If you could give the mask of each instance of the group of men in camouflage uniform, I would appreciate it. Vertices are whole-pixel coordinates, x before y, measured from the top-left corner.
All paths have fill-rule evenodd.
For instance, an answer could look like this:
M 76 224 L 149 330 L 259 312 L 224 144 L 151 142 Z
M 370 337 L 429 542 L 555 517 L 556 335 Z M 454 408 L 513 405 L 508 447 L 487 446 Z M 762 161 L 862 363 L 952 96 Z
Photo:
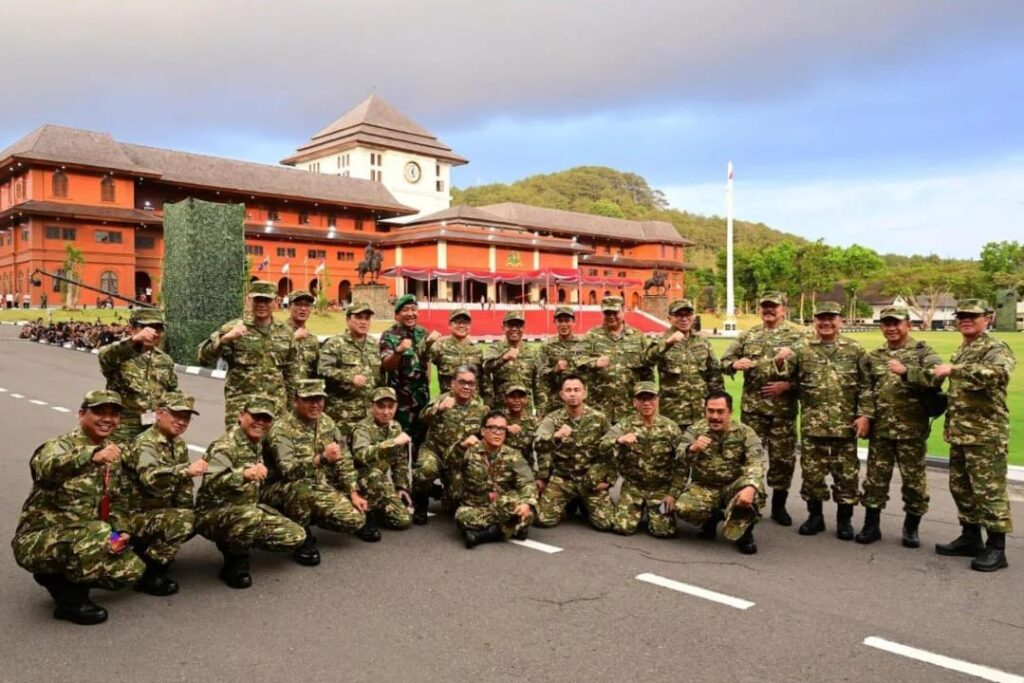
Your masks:
M 166 572 L 182 544 L 198 532 L 215 543 L 225 559 L 219 575 L 232 588 L 251 586 L 247 555 L 252 548 L 290 553 L 303 566 L 321 562 L 312 527 L 353 533 L 366 542 L 381 540 L 378 523 L 395 530 L 426 523 L 431 496 L 452 512 L 468 546 L 526 535 L 530 526 L 552 527 L 579 512 L 597 529 L 630 535 L 643 526 L 653 537 L 675 536 L 677 518 L 700 527 L 699 538 L 715 539 L 718 523 L 743 554 L 758 551 L 752 532 L 771 487 L 771 518 L 790 526 L 785 504 L 795 467 L 797 417 L 800 413 L 802 489 L 809 515 L 798 531 L 807 536 L 824 530 L 823 502 L 830 496 L 825 477 L 831 476 L 839 537 L 869 544 L 881 538 L 879 521 L 894 464 L 901 469 L 905 510 L 903 544 L 918 548 L 918 526 L 929 502 L 924 473 L 925 442 L 938 385 L 950 378 L 946 436 L 952 445 L 950 484 L 964 528 L 958 540 L 935 547 L 939 554 L 973 556 L 973 568 L 989 572 L 1005 566 L 1005 534 L 1011 530 L 1005 478 L 1008 436 L 1006 386 L 1015 361 L 1008 347 L 985 333 L 991 312 L 983 301 L 963 301 L 956 312 L 964 343 L 949 365 L 909 335 L 909 313 L 898 306 L 881 312 L 886 345 L 869 353 L 840 332 L 842 321 L 837 305 L 818 304 L 809 336 L 786 320 L 782 294 L 769 292 L 760 301 L 761 324 L 739 336 L 719 362 L 706 339 L 693 333 L 693 302 L 680 299 L 669 304 L 670 329 L 654 340 L 625 324 L 620 297 L 602 300 L 603 325 L 577 337 L 574 309 L 562 305 L 553 312 L 558 334 L 538 347 L 524 343 L 524 316 L 515 310 L 504 316 L 504 339 L 483 349 L 470 338 L 471 313 L 459 308 L 450 315 L 450 337 L 420 327 L 415 297 L 402 295 L 394 304 L 395 322 L 376 342 L 368 335 L 373 309 L 358 302 L 346 308 L 346 330 L 321 344 L 305 327 L 313 295 L 295 291 L 287 324 L 272 319 L 273 284 L 253 282 L 247 316 L 220 327 L 197 350 L 201 362 L 225 361 L 225 433 L 211 444 L 202 459 L 191 463 L 182 436 L 195 413 L 193 398 L 178 391 L 172 360 L 159 347 L 164 324 L 158 310 L 136 311 L 130 337 L 99 351 L 107 389 L 88 393 L 81 405 L 78 428 L 41 446 L 31 458 L 34 485 L 13 543 L 16 559 L 55 597 L 56 617 L 87 625 L 106 620 L 106 611 L 89 600 L 89 587 L 133 587 L 153 595 L 171 595 L 179 588 Z M 722 376 L 743 373 L 742 418 L 736 421 Z M 860 492 L 856 439 L 870 437 L 867 478 Z M 866 507 L 864 528 L 854 536 L 851 517 L 858 501 Z M 442 393 L 430 400 L 430 365 L 436 368 Z M 193 477 L 202 479 L 193 502 Z

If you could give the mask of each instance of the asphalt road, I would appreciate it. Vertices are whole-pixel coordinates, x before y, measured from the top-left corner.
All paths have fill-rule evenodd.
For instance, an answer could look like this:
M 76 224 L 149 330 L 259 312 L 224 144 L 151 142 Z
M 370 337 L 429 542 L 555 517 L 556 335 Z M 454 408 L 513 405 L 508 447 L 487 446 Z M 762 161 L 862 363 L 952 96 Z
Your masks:
M 954 537 L 959 529 L 943 471 L 930 472 L 934 510 L 922 521 L 922 549 L 906 550 L 898 543 L 902 514 L 897 500 L 883 516 L 883 540 L 867 547 L 835 540 L 831 506 L 827 533 L 806 539 L 769 521 L 757 527 L 758 555 L 742 557 L 727 541 L 700 542 L 689 527 L 675 540 L 602 535 L 577 522 L 531 533 L 530 539 L 562 549 L 554 554 L 505 542 L 465 551 L 452 521 L 441 514 L 407 532 L 386 532 L 380 544 L 365 544 L 350 536 L 318 532 L 324 562 L 317 568 L 299 567 L 288 556 L 253 554 L 254 588 L 234 592 L 216 578 L 220 557 L 211 543 L 198 537 L 185 546 L 172 570 L 183 590 L 172 598 L 94 591 L 96 599 L 111 611 L 108 623 L 87 629 L 51 619 L 52 602 L 5 550 L 0 561 L 0 681 L 219 680 L 463 680 L 942 681 L 971 680 L 967 674 L 866 645 L 865 638 L 877 638 L 997 670 L 989 676 L 1024 674 L 1024 543 L 1018 535 L 1007 538 L 1010 568 L 988 576 L 969 570 L 967 560 L 935 556 L 931 544 Z M 16 328 L 0 325 L 0 463 L 8 474 L 0 479 L 0 536 L 9 540 L 30 485 L 28 458 L 39 443 L 74 426 L 79 397 L 102 383 L 95 356 L 16 340 Z M 185 375 L 181 384 L 198 398 L 199 417 L 185 437 L 193 444 L 206 445 L 221 432 L 221 381 Z M 635 578 L 645 573 L 752 603 L 744 609 Z M 1020 497 L 1015 495 L 1014 523 L 1024 530 Z M 799 522 L 798 501 L 789 506 Z

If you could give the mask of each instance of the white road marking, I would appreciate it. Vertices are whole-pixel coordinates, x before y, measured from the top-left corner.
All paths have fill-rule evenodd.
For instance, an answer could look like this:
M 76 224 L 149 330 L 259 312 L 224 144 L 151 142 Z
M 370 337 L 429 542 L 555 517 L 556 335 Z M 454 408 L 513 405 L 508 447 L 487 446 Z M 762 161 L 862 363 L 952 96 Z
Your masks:
M 226 370 L 213 370 L 211 373 L 211 377 L 214 378 L 222 379 L 226 378 Z
M 525 540 L 509 539 L 510 543 L 549 554 L 553 554 L 564 551 L 559 547 L 543 543 L 528 539 Z
M 206 452 L 206 448 L 193 444 L 188 444 L 188 450 L 193 452 L 204 453 Z
M 749 601 L 688 584 L 676 581 L 652 573 L 643 573 L 636 576 L 638 580 L 674 590 L 743 610 L 753 607 L 755 603 Z
M 64 407 L 58 406 L 51 406 L 51 410 L 52 409 L 58 412 L 65 413 L 69 413 L 72 411 L 69 409 Z
M 28 401 L 33 404 L 41 406 L 45 406 L 49 404 L 48 403 L 44 401 L 36 399 L 32 399 Z
M 1024 683 L 1024 677 L 988 667 L 972 663 L 904 645 L 877 637 L 866 637 L 862 643 L 865 645 L 955 671 L 998 683 Z
M 201 367 L 196 366 L 186 366 L 186 374 L 192 375 L 196 375 L 200 374 Z
M 11 393 L 10 396 L 18 399 L 25 398 L 24 395 L 18 394 L 20 393 Z
M 5 388 L 0 387 L 0 393 L 6 393 L 8 390 Z
M 92 354 L 97 355 L 99 354 L 99 350 L 95 348 L 91 350 L 91 352 Z

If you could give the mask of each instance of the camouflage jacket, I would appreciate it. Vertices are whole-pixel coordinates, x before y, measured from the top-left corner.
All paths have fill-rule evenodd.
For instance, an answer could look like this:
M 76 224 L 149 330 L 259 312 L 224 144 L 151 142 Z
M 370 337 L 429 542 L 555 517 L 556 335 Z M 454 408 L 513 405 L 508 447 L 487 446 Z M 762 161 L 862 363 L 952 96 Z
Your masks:
M 208 470 L 204 475 L 196 497 L 196 510 L 201 511 L 228 505 L 258 505 L 261 483 L 255 480 L 247 481 L 243 478 L 243 470 L 263 462 L 264 441 L 254 442 L 250 441 L 240 426 L 234 426 L 209 445 L 204 458 L 209 463 Z
M 923 393 L 935 387 L 935 383 L 925 371 L 941 363 L 941 359 L 927 344 L 908 338 L 903 346 L 897 349 L 890 349 L 886 344 L 863 355 L 861 362 L 871 384 L 874 399 L 876 420 L 872 425 L 871 436 L 876 437 L 901 440 L 918 440 L 928 438 L 930 422 L 922 401 Z M 888 370 L 889 360 L 900 360 L 907 368 L 907 373 L 901 378 Z
M 296 346 L 296 368 L 293 379 L 293 383 L 303 379 L 316 378 L 319 364 L 320 342 L 317 336 L 311 331 L 301 339 L 294 339 L 294 334 L 296 330 L 289 325 L 289 329 L 292 329 L 294 342 Z M 294 383 L 290 388 L 290 395 L 294 393 Z
M 646 360 L 652 341 L 641 332 L 627 325 L 618 337 L 612 336 L 602 325 L 589 331 L 581 342 L 577 367 L 585 369 L 588 380 L 588 400 L 605 412 L 609 420 L 614 421 L 626 416 L 632 409 L 630 402 L 633 386 L 636 382 L 652 380 L 654 375 L 651 367 Z M 606 368 L 598 368 L 595 363 L 600 356 L 609 356 L 610 362 Z
M 855 438 L 854 420 L 861 416 L 873 419 L 875 414 L 871 380 L 867 368 L 862 362 L 865 352 L 859 343 L 840 334 L 832 344 L 826 344 L 816 337 L 811 339 L 786 360 L 779 374 L 792 382 L 801 405 L 801 436 L 809 437 Z
M 595 484 L 614 480 L 615 465 L 599 447 L 602 438 L 610 428 L 610 424 L 604 413 L 585 404 L 583 415 L 578 419 L 571 418 L 565 406 L 544 416 L 537 428 L 534 441 L 534 448 L 537 458 L 537 478 L 543 480 L 556 476 L 569 480 L 588 478 Z M 554 438 L 554 433 L 566 424 L 573 430 L 567 439 Z
M 320 348 L 317 375 L 326 381 L 327 394 L 326 411 L 344 430 L 367 415 L 374 390 L 382 384 L 381 362 L 378 344 L 368 336 L 361 341 L 355 340 L 347 330 L 326 340 Z M 356 386 L 352 379 L 357 375 L 363 375 L 367 380 L 364 386 Z
M 106 488 L 112 495 L 119 489 L 118 466 L 116 462 L 107 469 L 91 462 L 95 452 L 107 445 L 107 441 L 95 446 L 79 428 L 49 440 L 36 449 L 30 460 L 33 488 L 23 507 L 17 529 L 19 533 L 43 529 L 54 525 L 69 524 L 98 519 L 99 504 L 104 492 L 104 473 L 110 473 Z
M 464 405 L 457 404 L 446 410 L 439 410 L 438 405 L 444 400 L 453 395 L 449 392 L 444 392 L 435 397 L 420 414 L 420 419 L 427 427 L 424 446 L 443 456 L 450 448 L 470 435 L 478 432 L 482 420 L 489 408 L 476 395 Z
M 519 345 L 519 355 L 513 360 L 504 360 L 503 356 L 510 348 L 508 342 L 503 339 L 488 346 L 483 355 L 484 376 L 480 391 L 482 400 L 489 405 L 502 405 L 506 388 L 511 385 L 520 384 L 528 390 L 532 405 L 536 405 L 538 392 L 537 379 L 537 348 L 524 342 Z
M 350 436 L 351 448 L 360 479 L 363 479 L 371 469 L 385 474 L 390 469 L 394 486 L 398 489 L 408 489 L 410 472 L 408 445 L 400 446 L 395 444 L 395 440 L 403 431 L 401 425 L 395 420 L 390 421 L 387 425 L 379 426 L 371 416 L 356 424 Z
M 275 421 L 269 432 L 264 452 L 268 475 L 264 487 L 268 489 L 278 487 L 282 483 L 302 481 L 328 486 L 327 469 L 333 470 L 331 481 L 340 484 L 343 492 L 350 494 L 356 486 L 356 474 L 351 455 L 334 421 L 328 415 L 321 415 L 313 424 L 307 424 L 292 411 L 285 416 Z M 319 466 L 313 463 L 314 455 L 321 455 L 330 443 L 337 443 L 341 449 L 341 456 L 334 464 L 321 460 Z
M 525 503 L 535 509 L 537 505 L 536 487 L 532 471 L 522 455 L 515 449 L 504 444 L 496 454 L 489 453 L 484 443 L 480 442 L 466 449 L 462 463 L 462 489 L 461 504 L 476 507 L 486 507 L 490 505 L 490 494 L 502 495 L 516 493 L 520 503 Z
M 1011 348 L 1004 342 L 984 333 L 969 344 L 962 344 L 951 360 L 953 368 L 949 381 L 949 405 L 946 415 L 945 428 L 951 443 L 964 445 L 977 444 L 1006 444 L 1009 439 L 1009 416 L 1007 402 L 1007 390 L 1009 379 L 1015 367 L 1015 358 Z
M 176 390 L 178 386 L 178 380 L 175 372 L 173 359 L 165 352 L 157 348 L 145 352 L 128 338 L 105 346 L 99 350 L 98 356 L 101 370 L 106 380 L 106 388 L 120 394 L 123 401 L 125 414 L 140 414 L 157 407 L 157 403 L 164 393 Z
M 738 486 L 754 486 L 760 494 L 765 495 L 765 483 L 766 461 L 760 440 L 752 428 L 734 420 L 724 433 L 712 432 L 706 419 L 693 424 L 684 434 L 680 444 L 680 468 L 684 477 L 692 484 L 710 487 L 722 487 L 734 484 Z M 698 453 L 692 453 L 689 449 L 699 435 L 705 435 L 712 439 L 712 444 Z
M 577 373 L 578 356 L 580 349 L 580 339 L 574 335 L 571 339 L 563 340 L 557 337 L 550 339 L 542 344 L 538 353 L 536 364 L 537 368 L 538 384 L 537 414 L 542 416 L 551 409 L 558 405 L 562 379 L 567 375 Z M 558 361 L 566 361 L 566 368 L 560 371 L 556 369 Z
M 642 418 L 635 414 L 617 423 L 601 439 L 600 447 L 607 457 L 617 468 L 617 474 L 622 476 L 626 482 L 647 491 L 667 493 L 677 497 L 686 484 L 685 471 L 678 467 L 679 445 L 682 433 L 676 423 L 666 416 L 658 415 L 653 426 L 645 426 Z M 619 437 L 631 433 L 637 434 L 637 441 L 631 444 L 620 444 L 616 442 Z M 615 477 L 608 481 L 614 483 Z
M 791 417 L 795 419 L 797 412 L 797 401 L 796 392 L 791 390 L 774 399 L 761 397 L 760 391 L 767 384 L 781 380 L 775 373 L 774 356 L 783 347 L 789 347 L 795 351 L 806 342 L 806 334 L 802 329 L 788 321 L 784 321 L 771 330 L 759 324 L 740 334 L 739 338 L 731 344 L 719 361 L 724 375 L 733 376 L 738 372 L 732 368 L 732 363 L 742 358 L 748 358 L 756 364 L 743 373 L 743 386 L 741 404 L 743 413 Z
M 430 400 L 430 379 L 429 366 L 426 357 L 428 331 L 424 327 L 417 325 L 413 329 L 397 323 L 381 334 L 379 346 L 379 357 L 383 359 L 393 355 L 401 342 L 407 338 L 413 340 L 413 346 L 403 353 L 399 366 L 395 371 L 386 373 L 386 385 L 396 390 L 400 413 L 418 413 Z
M 128 513 L 163 508 L 193 508 L 193 477 L 186 471 L 190 464 L 186 440 L 180 437 L 170 440 L 154 426 L 147 429 L 134 439 L 123 453 L 120 460 L 122 473 L 121 494 L 118 507 Z
M 428 357 L 430 362 L 436 366 L 440 391 L 448 391 L 454 378 L 456 368 L 462 365 L 470 365 L 476 367 L 478 378 L 481 373 L 483 352 L 482 347 L 468 338 L 461 342 L 450 336 L 446 336 L 429 345 Z
M 660 337 L 648 348 L 647 363 L 658 368 L 660 384 L 660 405 L 662 414 L 680 425 L 690 425 L 704 416 L 704 400 L 709 393 L 724 390 L 724 382 L 721 372 L 721 367 L 708 341 L 698 335 L 692 333 L 682 340 L 670 346 L 665 341 L 675 332 L 673 328 Z
M 274 397 L 282 407 L 287 403 L 288 387 L 292 386 L 297 366 L 297 351 L 291 328 L 283 323 L 275 322 L 266 327 L 258 327 L 249 319 L 244 319 L 248 331 L 244 335 L 225 343 L 221 343 L 221 337 L 233 328 L 240 320 L 230 321 L 216 331 L 199 346 L 198 359 L 201 365 L 213 365 L 219 356 L 229 365 L 224 386 L 225 399 L 236 399 L 253 394 L 260 393 Z
M 525 410 L 518 419 L 506 414 L 509 426 L 518 425 L 520 429 L 519 433 L 508 432 L 505 444 L 521 452 L 524 458 L 530 466 L 534 467 L 535 459 L 533 443 L 540 418 L 527 414 Z

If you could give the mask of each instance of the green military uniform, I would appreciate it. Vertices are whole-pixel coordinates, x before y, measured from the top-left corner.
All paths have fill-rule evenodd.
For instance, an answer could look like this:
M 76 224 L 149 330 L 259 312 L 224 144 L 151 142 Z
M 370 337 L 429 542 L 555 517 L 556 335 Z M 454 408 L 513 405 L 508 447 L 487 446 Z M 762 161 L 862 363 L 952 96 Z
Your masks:
M 566 340 L 556 336 L 546 341 L 541 345 L 536 362 L 538 382 L 537 414 L 542 417 L 550 410 L 557 406 L 562 381 L 567 375 L 574 374 L 577 370 L 577 361 L 581 340 L 574 335 Z M 575 313 L 571 307 L 560 306 L 555 309 L 554 317 L 569 316 L 575 319 Z M 565 361 L 566 367 L 561 370 L 556 369 L 559 361 Z
M 100 349 L 98 355 L 101 370 L 106 380 L 106 388 L 121 395 L 124 405 L 120 423 L 111 440 L 122 445 L 127 445 L 147 427 L 142 420 L 144 413 L 155 410 L 163 393 L 177 390 L 178 382 L 173 359 L 163 350 L 156 348 L 147 351 L 129 338 L 106 345 Z M 152 309 L 143 309 L 132 314 L 131 324 L 136 327 L 144 327 L 148 324 L 164 324 L 162 312 Z
M 530 415 L 524 410 L 520 417 L 514 418 L 510 415 L 506 415 L 509 426 L 516 425 L 520 428 L 518 432 L 509 431 L 506 440 L 506 445 L 519 451 L 530 466 L 535 470 L 535 457 L 533 444 L 537 428 L 539 426 L 540 418 Z
M 409 486 L 409 463 L 408 446 L 395 445 L 395 440 L 403 431 L 401 426 L 395 419 L 384 425 L 378 425 L 372 416 L 358 422 L 351 434 L 351 447 L 358 474 L 358 482 L 372 509 L 382 511 L 388 526 L 394 529 L 407 529 L 411 524 L 411 515 L 405 503 L 398 494 L 398 490 L 407 490 Z M 386 387 L 383 392 L 392 391 L 390 398 L 394 397 L 393 391 Z
M 379 346 L 379 356 L 383 359 L 393 355 L 403 340 L 408 339 L 412 341 L 412 346 L 403 352 L 397 369 L 386 373 L 386 385 L 394 389 L 398 398 L 398 409 L 396 418 L 406 432 L 412 437 L 415 451 L 423 441 L 424 429 L 419 420 L 420 413 L 430 400 L 430 378 L 426 340 L 428 333 L 424 327 L 417 325 L 410 328 L 396 322 L 381 335 Z M 404 305 L 417 303 L 413 295 L 405 295 L 396 299 L 395 308 L 396 314 Z
M 298 329 L 289 320 L 289 326 L 293 333 L 293 337 L 296 347 L 296 365 L 289 391 L 290 396 L 294 395 L 296 384 L 299 380 L 316 378 L 319 364 L 320 343 L 317 336 L 307 329 L 307 335 L 299 339 L 294 339 L 294 334 Z M 309 292 L 305 290 L 294 290 L 290 296 L 290 303 L 293 304 L 302 299 L 308 300 L 311 304 L 315 302 L 315 297 Z
M 488 346 L 483 355 L 483 374 L 480 385 L 480 396 L 487 405 L 496 406 L 501 404 L 509 386 L 520 385 L 527 388 L 531 404 L 537 406 L 539 389 L 538 382 L 537 349 L 523 342 L 518 346 L 518 356 L 508 361 L 502 356 L 512 348 L 506 339 L 502 339 Z M 503 322 L 526 320 L 520 311 L 509 311 L 504 317 Z
M 345 331 L 326 340 L 320 349 L 317 375 L 325 379 L 328 393 L 326 411 L 346 435 L 355 423 L 366 417 L 373 392 L 382 382 L 381 361 L 378 345 L 368 336 L 361 340 L 356 340 L 349 330 Z M 364 304 L 354 304 L 345 311 L 347 316 L 372 310 Z M 364 385 L 356 386 L 352 379 L 359 374 L 367 379 Z
M 766 464 L 760 440 L 752 427 L 733 421 L 725 432 L 714 432 L 705 418 L 693 424 L 685 433 L 679 445 L 681 470 L 676 477 L 684 480 L 689 479 L 689 483 L 676 501 L 675 512 L 680 519 L 699 527 L 708 523 L 717 511 L 724 511 L 725 524 L 723 534 L 728 540 L 737 541 L 758 521 L 765 498 L 764 476 Z M 734 505 L 734 497 L 746 486 L 753 486 L 756 490 L 754 504 L 750 509 Z M 713 443 L 696 454 L 689 448 L 702 434 L 711 438 Z
M 533 510 L 537 508 L 536 488 L 531 469 L 518 450 L 504 445 L 495 453 L 491 453 L 484 442 L 479 442 L 464 451 L 461 464 L 461 475 L 463 494 L 455 516 L 456 523 L 464 530 L 485 529 L 496 524 L 506 539 L 525 533 L 531 521 L 520 517 L 513 512 L 519 505 L 528 504 Z
M 420 414 L 420 419 L 427 428 L 425 439 L 413 468 L 413 490 L 421 495 L 429 491 L 434 481 L 440 477 L 446 488 L 446 493 L 453 502 L 458 502 L 458 464 L 451 461 L 450 449 L 479 430 L 480 423 L 489 408 L 475 395 L 465 404 L 456 403 L 450 408 L 440 411 L 439 404 L 449 397 L 453 397 L 453 393 L 445 392 L 434 398 Z
M 585 505 L 591 524 L 599 530 L 606 531 L 612 527 L 613 507 L 609 490 L 597 490 L 596 486 L 601 483 L 615 484 L 615 466 L 599 448 L 601 439 L 611 427 L 604 413 L 584 404 L 584 412 L 578 419 L 570 416 L 566 407 L 548 413 L 541 421 L 537 429 L 534 442 L 537 464 L 536 478 L 547 483 L 539 497 L 536 524 L 543 527 L 557 526 L 564 518 L 566 507 L 571 501 L 578 499 Z M 564 425 L 569 425 L 573 432 L 565 439 L 555 438 L 554 434 Z
M 481 346 L 467 337 L 461 341 L 452 336 L 445 336 L 428 345 L 428 359 L 437 369 L 438 381 L 441 391 L 448 391 L 455 376 L 455 369 L 462 365 L 474 366 L 479 376 L 482 368 L 483 351 Z M 453 310 L 449 317 L 449 323 L 461 317 L 472 319 L 467 309 L 461 308 Z

